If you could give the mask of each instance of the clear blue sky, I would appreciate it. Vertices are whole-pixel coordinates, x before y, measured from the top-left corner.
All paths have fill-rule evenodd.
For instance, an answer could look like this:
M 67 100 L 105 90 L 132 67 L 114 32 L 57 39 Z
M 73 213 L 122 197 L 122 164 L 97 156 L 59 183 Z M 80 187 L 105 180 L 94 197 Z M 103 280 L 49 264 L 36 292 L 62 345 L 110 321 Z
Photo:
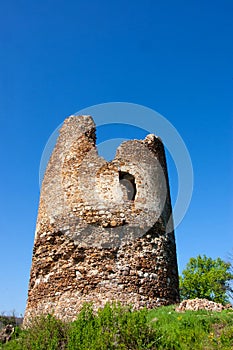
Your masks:
M 23 313 L 25 306 L 39 196 L 38 174 L 41 155 L 47 139 L 56 127 L 69 115 L 89 106 L 105 102 L 120 101 L 131 102 L 147 106 L 159 112 L 173 124 L 184 140 L 192 158 L 195 180 L 192 202 L 185 218 L 176 231 L 179 268 L 181 272 L 189 258 L 204 253 L 214 258 L 218 256 L 225 259 L 233 248 L 232 221 L 233 214 L 232 195 L 232 176 L 233 62 L 233 0 L 191 0 L 187 1 L 157 0 L 127 0 L 91 0 L 87 1 L 73 0 L 2 0 L 0 6 L 0 116 L 1 120 L 0 223 L 0 311 Z

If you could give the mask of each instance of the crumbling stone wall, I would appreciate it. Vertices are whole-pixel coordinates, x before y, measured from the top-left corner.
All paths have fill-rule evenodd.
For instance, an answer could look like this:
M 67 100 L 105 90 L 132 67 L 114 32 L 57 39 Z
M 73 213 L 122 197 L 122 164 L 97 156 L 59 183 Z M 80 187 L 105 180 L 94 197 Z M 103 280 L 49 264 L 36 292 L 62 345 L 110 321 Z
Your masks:
M 163 144 L 159 138 L 151 134 L 143 140 L 134 140 L 123 142 L 117 150 L 115 158 L 109 163 L 99 156 L 95 144 L 95 125 L 91 116 L 71 116 L 65 120 L 45 173 L 41 191 L 32 262 L 25 322 L 37 314 L 52 312 L 58 317 L 67 320 L 73 320 L 84 302 L 93 302 L 95 308 L 101 307 L 108 301 L 117 300 L 123 303 L 131 303 L 135 308 L 152 307 L 179 302 L 177 262 L 174 234 L 171 225 L 171 206 L 165 154 Z M 169 220 L 171 226 L 167 226 Z

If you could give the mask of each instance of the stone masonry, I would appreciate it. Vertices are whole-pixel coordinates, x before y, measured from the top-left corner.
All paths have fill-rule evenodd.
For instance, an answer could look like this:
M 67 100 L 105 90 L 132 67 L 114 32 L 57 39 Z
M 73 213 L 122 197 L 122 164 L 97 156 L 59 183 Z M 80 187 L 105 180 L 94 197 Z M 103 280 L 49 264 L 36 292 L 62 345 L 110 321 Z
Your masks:
M 115 158 L 108 162 L 98 155 L 96 146 L 95 125 L 91 116 L 71 116 L 65 120 L 46 170 L 42 186 L 39 206 L 25 319 L 26 324 L 33 315 L 51 313 L 64 320 L 73 320 L 84 302 L 93 302 L 95 309 L 101 307 L 108 301 L 119 301 L 124 304 L 131 304 L 137 309 L 144 307 L 150 308 L 179 302 L 178 277 L 175 240 L 172 225 L 172 217 L 169 187 L 165 154 L 162 141 L 151 133 L 143 140 L 132 140 L 124 142 L 117 149 Z

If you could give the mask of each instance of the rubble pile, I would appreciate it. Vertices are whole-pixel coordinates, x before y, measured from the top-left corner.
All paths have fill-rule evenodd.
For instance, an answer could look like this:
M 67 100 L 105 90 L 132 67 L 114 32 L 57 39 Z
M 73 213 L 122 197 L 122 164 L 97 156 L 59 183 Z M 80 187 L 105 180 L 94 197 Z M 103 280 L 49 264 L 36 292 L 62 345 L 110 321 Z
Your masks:
M 233 311 L 232 305 L 230 304 L 225 305 L 225 306 L 220 303 L 218 303 L 204 299 L 197 298 L 195 299 L 190 299 L 182 301 L 176 309 L 177 312 L 183 312 L 188 310 L 195 311 L 201 310 L 214 311 L 220 312 L 223 310 L 228 309 L 232 309 Z

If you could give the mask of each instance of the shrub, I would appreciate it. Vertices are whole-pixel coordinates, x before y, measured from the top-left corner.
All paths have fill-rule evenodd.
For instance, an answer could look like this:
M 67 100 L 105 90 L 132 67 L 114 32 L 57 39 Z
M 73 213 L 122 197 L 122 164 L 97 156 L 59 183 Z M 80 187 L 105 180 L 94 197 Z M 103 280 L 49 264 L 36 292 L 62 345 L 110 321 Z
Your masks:
M 19 337 L 12 341 L 11 341 L 4 346 L 4 349 L 15 350 L 61 350 L 65 349 L 66 343 L 66 337 L 67 331 L 66 327 L 62 322 L 51 315 L 37 317 L 31 322 L 30 327 L 26 330 L 22 331 L 19 335 Z
M 91 304 L 86 304 L 81 311 L 76 320 L 71 326 L 69 334 L 68 346 L 68 350 L 87 350 L 94 350 L 131 349 L 135 350 L 140 349 L 153 349 L 154 330 L 150 326 L 147 321 L 147 310 L 138 311 L 134 311 L 129 307 L 123 307 L 118 304 L 111 304 L 107 303 L 103 309 L 99 309 L 98 313 L 95 316 Z

